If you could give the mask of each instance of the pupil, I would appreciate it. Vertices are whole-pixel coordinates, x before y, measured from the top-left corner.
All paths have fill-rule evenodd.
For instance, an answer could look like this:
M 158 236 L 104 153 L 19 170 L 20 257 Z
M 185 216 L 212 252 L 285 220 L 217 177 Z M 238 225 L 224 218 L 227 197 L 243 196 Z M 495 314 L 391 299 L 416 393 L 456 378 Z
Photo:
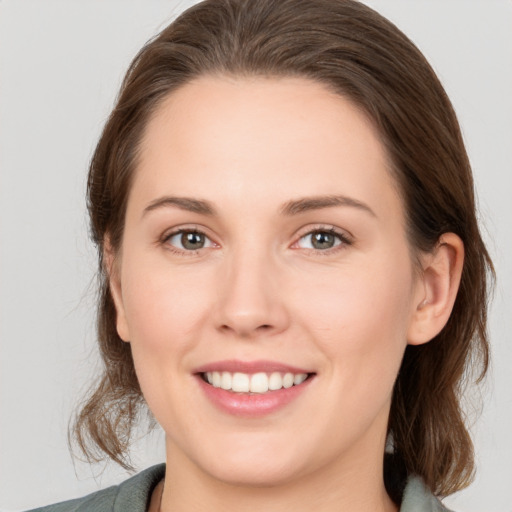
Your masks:
M 192 249 L 192 250 L 200 248 L 204 242 L 202 234 L 193 232 L 189 232 L 182 235 L 182 242 L 183 246 L 187 249 Z M 199 248 L 198 245 L 196 245 L 199 244 Z
M 313 237 L 313 247 L 320 249 L 327 249 L 333 246 L 334 239 L 334 235 L 324 232 L 317 232 Z

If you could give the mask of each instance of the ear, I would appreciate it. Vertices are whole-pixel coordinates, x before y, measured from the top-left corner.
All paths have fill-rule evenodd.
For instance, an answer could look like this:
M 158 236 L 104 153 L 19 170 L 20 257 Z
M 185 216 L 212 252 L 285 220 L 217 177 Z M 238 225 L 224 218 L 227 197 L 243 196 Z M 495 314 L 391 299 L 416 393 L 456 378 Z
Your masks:
M 462 240 L 455 233 L 445 233 L 440 238 L 433 252 L 425 255 L 422 259 L 423 270 L 415 300 L 414 308 L 408 332 L 408 343 L 412 345 L 419 345 L 429 341 L 439 334 L 448 321 L 453 308 L 459 287 L 462 272 L 464 257 L 464 246 Z
M 120 263 L 119 256 L 113 249 L 108 236 L 105 236 L 103 247 L 103 262 L 105 271 L 108 277 L 110 291 L 116 310 L 116 328 L 119 335 L 123 341 L 128 342 L 130 338 L 123 300 L 120 273 Z

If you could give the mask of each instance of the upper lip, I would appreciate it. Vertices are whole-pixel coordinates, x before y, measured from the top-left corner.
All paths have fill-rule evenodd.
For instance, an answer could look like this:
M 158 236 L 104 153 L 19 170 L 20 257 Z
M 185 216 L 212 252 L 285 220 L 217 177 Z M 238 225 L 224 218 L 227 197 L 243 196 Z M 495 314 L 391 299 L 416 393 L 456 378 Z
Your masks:
M 245 361 L 232 359 L 230 360 L 217 361 L 203 365 L 195 369 L 193 373 L 203 373 L 216 371 L 221 372 L 223 371 L 233 373 L 237 372 L 249 374 L 264 372 L 268 373 L 275 372 L 300 374 L 305 373 L 314 373 L 310 370 L 274 361 L 266 360 Z

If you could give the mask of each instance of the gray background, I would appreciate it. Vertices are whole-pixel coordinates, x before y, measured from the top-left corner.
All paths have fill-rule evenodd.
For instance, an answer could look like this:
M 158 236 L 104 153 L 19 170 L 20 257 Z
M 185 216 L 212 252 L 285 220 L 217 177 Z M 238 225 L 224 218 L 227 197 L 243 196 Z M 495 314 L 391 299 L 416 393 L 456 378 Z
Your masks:
M 95 254 L 88 240 L 84 196 L 87 164 L 101 128 L 112 105 L 124 71 L 140 46 L 191 2 L 144 0 L 131 1 L 81 0 L 0 0 L 0 433 L 0 509 L 14 511 L 85 494 L 126 478 L 126 473 L 112 465 L 92 467 L 71 459 L 67 449 L 66 428 L 72 409 L 98 366 L 94 343 L 94 288 Z M 512 2 L 505 0 L 376 0 L 367 2 L 403 29 L 428 57 L 441 78 L 457 110 L 474 169 L 483 226 L 500 277 L 490 319 L 494 364 L 483 394 L 484 412 L 474 428 L 479 473 L 473 486 L 444 501 L 459 512 L 512 512 L 512 503 L 512 251 Z M 134 459 L 139 469 L 164 459 L 162 436 L 159 432 L 136 443 Z

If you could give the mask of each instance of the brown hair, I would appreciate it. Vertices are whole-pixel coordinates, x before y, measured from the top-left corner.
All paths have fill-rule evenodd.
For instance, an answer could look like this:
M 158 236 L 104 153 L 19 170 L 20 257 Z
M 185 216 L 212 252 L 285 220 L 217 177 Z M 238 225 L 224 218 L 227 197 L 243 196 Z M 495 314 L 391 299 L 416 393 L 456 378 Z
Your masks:
M 461 388 L 469 374 L 482 379 L 487 369 L 489 353 L 486 328 L 489 277 L 494 277 L 492 263 L 480 235 L 476 217 L 472 174 L 455 113 L 436 75 L 415 45 L 390 22 L 358 1 L 349 0 L 207 0 L 188 9 L 139 52 L 129 68 L 114 109 L 104 129 L 91 162 L 88 183 L 88 202 L 93 238 L 99 253 L 100 299 L 98 309 L 98 339 L 104 366 L 102 375 L 76 419 L 74 433 L 88 460 L 99 460 L 104 455 L 129 468 L 128 450 L 132 428 L 145 404 L 134 369 L 129 343 L 122 342 L 116 331 L 116 314 L 103 261 L 104 238 L 108 234 L 114 251 L 121 248 L 127 199 L 137 160 L 138 146 L 148 118 L 169 93 L 199 76 L 212 73 L 236 76 L 299 76 L 318 81 L 351 100 L 370 116 L 379 130 L 391 160 L 407 214 L 409 240 L 413 250 L 431 251 L 444 232 L 455 232 L 465 243 L 465 259 L 462 278 L 452 315 L 442 332 L 428 344 L 407 347 L 394 389 L 388 431 L 393 442 L 393 453 L 385 462 L 392 467 L 393 480 L 386 480 L 389 494 L 398 502 L 406 474 L 419 474 L 433 491 L 444 496 L 469 485 L 473 474 L 473 449 L 460 406 Z

